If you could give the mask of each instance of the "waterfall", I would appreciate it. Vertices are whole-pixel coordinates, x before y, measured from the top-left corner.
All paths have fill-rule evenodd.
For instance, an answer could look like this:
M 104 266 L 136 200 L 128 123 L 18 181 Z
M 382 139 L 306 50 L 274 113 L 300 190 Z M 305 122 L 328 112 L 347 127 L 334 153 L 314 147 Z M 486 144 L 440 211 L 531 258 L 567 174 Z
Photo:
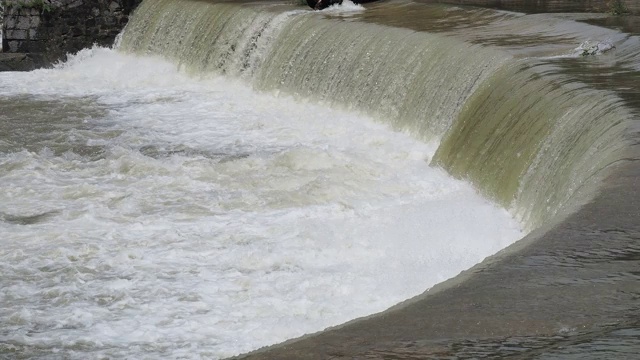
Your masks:
M 541 76 L 537 68 L 544 66 L 526 61 L 514 61 L 493 74 L 465 105 L 460 117 L 446 135 L 436 154 L 434 162 L 444 167 L 455 176 L 468 178 L 488 195 L 505 206 L 513 206 L 520 217 L 531 226 L 538 226 L 556 215 L 563 207 L 576 206 L 590 197 L 601 179 L 606 176 L 608 167 L 623 157 L 625 146 L 624 135 L 633 116 L 623 105 L 621 99 L 611 93 L 590 89 L 583 85 L 563 84 L 561 79 L 550 76 Z
M 188 72 L 197 76 L 224 75 L 240 78 L 262 91 L 279 92 L 331 106 L 359 111 L 423 140 L 441 142 L 431 164 L 442 167 L 455 176 L 469 180 L 485 195 L 511 210 L 531 229 L 572 210 L 590 198 L 611 167 L 625 157 L 628 128 L 634 115 L 612 91 L 595 89 L 549 69 L 555 65 L 552 60 L 519 58 L 499 49 L 468 42 L 445 35 L 351 20 L 347 17 L 328 16 L 284 5 L 258 5 L 170 0 L 144 1 L 125 30 L 121 51 L 158 55 L 173 61 Z

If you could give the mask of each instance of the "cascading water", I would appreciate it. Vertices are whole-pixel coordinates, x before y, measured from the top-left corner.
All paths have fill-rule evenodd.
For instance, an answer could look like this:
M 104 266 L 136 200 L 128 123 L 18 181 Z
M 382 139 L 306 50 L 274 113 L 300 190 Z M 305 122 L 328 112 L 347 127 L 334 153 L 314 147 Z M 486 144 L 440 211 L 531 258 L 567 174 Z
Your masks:
M 190 71 L 197 73 L 210 72 L 247 77 L 258 90 L 268 91 L 277 90 L 303 97 L 362 111 L 369 115 L 389 121 L 395 128 L 408 130 L 424 140 L 437 139 L 453 122 L 465 100 L 485 77 L 496 69 L 508 58 L 506 54 L 442 37 L 400 29 L 377 26 L 367 26 L 338 19 L 329 20 L 316 17 L 308 11 L 291 11 L 284 14 L 228 4 L 184 3 L 177 1 L 157 1 L 143 4 L 134 22 L 130 24 L 122 45 L 123 50 L 141 54 L 158 54 L 182 64 Z M 458 63 L 454 68 L 444 64 Z
M 608 92 L 564 85 L 550 75 L 541 79 L 530 65 L 517 62 L 500 70 L 467 101 L 459 120 L 455 123 L 438 150 L 433 162 L 444 167 L 455 176 L 469 178 L 488 195 L 505 206 L 513 205 L 520 216 L 532 227 L 539 226 L 554 217 L 565 206 L 573 206 L 589 197 L 600 181 L 607 173 L 607 168 L 622 157 L 625 149 L 624 136 L 633 117 L 623 104 L 621 99 Z M 544 96 L 531 96 L 531 94 L 544 94 Z
M 510 43 L 496 48 L 490 32 L 509 25 L 513 14 L 484 11 L 463 15 L 456 22 L 463 27 L 483 17 L 499 17 L 497 24 L 471 40 L 435 20 L 432 29 L 399 26 L 377 12 L 347 3 L 318 13 L 278 3 L 243 3 L 166 0 L 143 1 L 122 36 L 119 50 L 95 48 L 81 52 L 57 68 L 24 74 L 0 73 L 0 187 L 0 230 L 5 238 L 0 253 L 0 297 L 0 356 L 63 358 L 219 358 L 245 352 L 383 310 L 461 272 L 522 237 L 520 226 L 502 209 L 477 195 L 478 190 L 522 219 L 523 227 L 534 228 L 572 210 L 590 197 L 609 168 L 625 157 L 627 128 L 634 115 L 613 91 L 585 85 L 557 70 L 558 64 L 549 58 L 527 59 L 526 52 Z M 400 8 L 423 5 L 401 2 L 381 6 L 387 15 Z M 546 56 L 567 54 L 552 46 L 536 50 Z M 475 185 L 453 179 L 444 170 Z
M 556 216 L 562 207 L 573 208 L 587 200 L 607 172 L 603 170 L 624 156 L 625 143 L 624 136 L 634 115 L 624 107 L 621 99 L 610 91 L 595 91 L 564 77 L 545 73 L 550 65 L 542 61 L 516 59 L 504 51 L 467 43 L 451 37 L 352 21 L 349 16 L 325 18 L 309 12 L 259 11 L 255 8 L 224 4 L 212 4 L 166 0 L 145 3 L 124 39 L 123 50 L 144 54 L 152 53 L 173 59 L 192 71 L 239 75 L 246 78 L 262 91 L 282 91 L 296 96 L 363 112 L 425 141 L 446 141 L 438 150 L 434 162 L 456 176 L 470 180 L 487 196 L 514 211 L 529 228 L 534 228 Z

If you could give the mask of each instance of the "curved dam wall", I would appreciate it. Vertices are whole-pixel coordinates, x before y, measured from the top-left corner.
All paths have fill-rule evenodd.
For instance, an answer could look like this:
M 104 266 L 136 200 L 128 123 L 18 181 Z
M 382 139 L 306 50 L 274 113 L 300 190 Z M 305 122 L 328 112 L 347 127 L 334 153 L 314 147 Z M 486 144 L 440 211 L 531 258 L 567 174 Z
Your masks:
M 423 140 L 440 143 L 434 158 L 425 160 L 473 183 L 480 192 L 507 208 L 532 231 L 525 239 L 467 272 L 381 314 L 249 355 L 255 358 L 332 358 L 406 356 L 510 356 L 509 346 L 534 349 L 538 345 L 552 350 L 577 343 L 575 339 L 598 341 L 618 331 L 639 328 L 637 267 L 640 262 L 640 197 L 638 193 L 638 81 L 640 46 L 636 37 L 616 35 L 616 59 L 610 61 L 586 60 L 570 53 L 559 57 L 555 48 L 542 43 L 512 45 L 513 38 L 506 38 L 498 26 L 495 34 L 442 28 L 422 29 L 421 22 L 405 26 L 376 15 L 376 8 L 388 14 L 416 4 L 405 2 L 388 2 L 359 15 L 319 14 L 276 3 L 249 4 L 202 1 L 155 0 L 142 2 L 124 32 L 121 51 L 166 57 L 195 76 L 224 75 L 242 79 L 258 89 L 364 113 Z M 538 24 L 539 18 L 512 18 L 502 13 L 499 24 L 531 22 L 528 37 L 561 43 L 579 40 L 575 34 L 563 38 Z
M 628 128 L 634 117 L 614 92 L 584 86 L 562 75 L 545 73 L 550 64 L 532 59 L 518 59 L 504 51 L 436 34 L 318 16 L 308 12 L 258 10 L 254 7 L 220 3 L 163 0 L 143 3 L 127 28 L 122 43 L 122 50 L 144 54 L 157 54 L 170 59 L 194 74 L 220 74 L 242 78 L 263 91 L 282 91 L 297 97 L 360 111 L 424 140 L 442 142 L 431 164 L 444 168 L 455 176 L 470 180 L 482 193 L 515 212 L 531 230 L 589 200 L 600 180 L 607 175 L 609 166 L 626 157 Z

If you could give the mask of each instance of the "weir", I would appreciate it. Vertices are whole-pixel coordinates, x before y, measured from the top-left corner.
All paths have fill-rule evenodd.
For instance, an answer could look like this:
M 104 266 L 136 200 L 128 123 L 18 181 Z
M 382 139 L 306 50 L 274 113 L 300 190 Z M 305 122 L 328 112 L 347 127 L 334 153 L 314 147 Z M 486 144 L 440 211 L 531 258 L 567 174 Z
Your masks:
M 244 80 L 260 91 L 285 94 L 307 101 L 361 112 L 425 141 L 439 141 L 439 148 L 430 163 L 474 184 L 480 192 L 508 209 L 532 231 L 525 239 L 467 272 L 381 314 L 251 354 L 248 358 L 349 358 L 355 356 L 381 357 L 401 354 L 411 356 L 514 355 L 517 347 L 540 354 L 561 353 L 559 349 L 611 338 L 618 330 L 638 331 L 640 284 L 636 267 L 640 264 L 640 198 L 638 192 L 638 124 L 640 65 L 640 41 L 636 37 L 556 17 L 519 14 L 392 1 L 368 5 L 366 9 L 311 11 L 287 4 L 212 1 L 146 0 L 140 5 L 123 34 L 120 51 L 167 57 L 195 76 L 226 75 Z M 614 53 L 582 58 L 574 50 L 582 41 L 598 37 L 616 44 Z M 628 347 L 615 343 L 623 351 L 640 346 L 637 335 Z

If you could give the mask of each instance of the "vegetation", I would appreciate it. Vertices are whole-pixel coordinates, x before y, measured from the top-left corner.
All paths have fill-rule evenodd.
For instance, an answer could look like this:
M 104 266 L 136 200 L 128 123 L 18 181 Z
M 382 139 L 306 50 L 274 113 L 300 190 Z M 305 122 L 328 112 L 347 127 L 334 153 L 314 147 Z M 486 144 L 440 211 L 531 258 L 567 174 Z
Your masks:
M 49 1 L 43 0 L 0 0 L 0 6 L 4 8 L 14 8 L 18 10 L 23 8 L 32 9 L 38 9 L 42 13 L 51 11 L 51 5 Z
M 611 0 L 608 4 L 609 8 L 609 12 L 613 15 L 617 15 L 615 16 L 622 15 L 628 13 L 628 9 L 624 3 L 623 0 Z

